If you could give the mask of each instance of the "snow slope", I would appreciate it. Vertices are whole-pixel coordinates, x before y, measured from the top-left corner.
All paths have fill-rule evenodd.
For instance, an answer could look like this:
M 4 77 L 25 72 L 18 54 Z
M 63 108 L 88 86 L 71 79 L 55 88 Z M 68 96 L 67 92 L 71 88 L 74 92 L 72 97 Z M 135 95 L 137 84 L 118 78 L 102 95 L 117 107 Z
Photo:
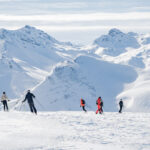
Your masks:
M 53 70 L 51 75 L 33 91 L 38 98 L 38 101 L 45 104 L 45 109 L 48 110 L 80 110 L 79 101 L 81 97 L 85 99 L 89 110 L 94 110 L 96 106 L 95 102 L 98 96 L 102 95 L 102 98 L 104 98 L 105 104 L 105 111 L 117 111 L 115 101 L 116 96 L 123 90 L 124 84 L 132 82 L 136 79 L 137 75 L 135 71 L 131 67 L 123 65 L 115 64 L 104 61 L 87 56 L 78 56 L 73 63 L 69 62 L 63 65 L 62 64 L 58 66 Z M 44 109 L 39 107 L 38 109 Z
M 29 113 L 14 112 L 8 113 L 0 112 L 0 134 L 1 132 L 0 141 L 0 149 L 3 150 L 76 150 L 74 149 L 83 150 L 83 149 L 90 150 L 95 150 L 99 149 L 108 150 L 149 150 L 150 148 L 150 139 L 149 141 L 150 133 L 150 126 L 149 122 L 150 114 L 148 113 L 125 113 L 121 114 L 115 113 L 103 113 L 105 114 L 100 116 L 93 113 L 94 112 L 89 112 L 86 114 L 82 112 L 71 112 L 66 111 L 62 112 L 55 112 L 41 113 L 37 116 L 32 115 Z
M 57 49 L 57 46 L 70 46 L 70 43 L 63 43 L 59 42 L 47 34 L 42 31 L 29 26 L 26 26 L 18 30 L 9 30 L 1 29 L 0 32 L 0 75 L 1 73 L 0 81 L 1 85 L 0 86 L 0 92 L 4 91 L 6 90 L 11 98 L 21 97 L 20 96 L 26 89 L 31 88 L 35 86 L 39 83 L 44 80 L 44 78 L 48 75 L 50 70 L 53 66 L 54 65 L 59 62 L 64 61 L 64 57 L 61 57 L 58 53 L 57 55 L 57 51 L 62 51 L 63 49 Z
M 16 99 L 10 103 L 10 105 L 17 104 L 14 108 L 19 108 L 22 100 L 23 100 L 27 89 L 31 89 L 36 95 L 36 103 L 41 102 L 44 107 L 37 106 L 40 111 L 53 110 L 80 110 L 79 101 L 81 97 L 86 100 L 88 110 L 95 110 L 96 108 L 95 102 L 98 96 L 102 96 L 104 103 L 104 107 L 105 111 L 117 111 L 117 106 L 119 98 L 123 98 L 125 105 L 125 111 L 133 111 L 137 112 L 141 111 L 146 112 L 150 112 L 150 104 L 149 100 L 150 94 L 149 88 L 150 82 L 150 44 L 149 42 L 150 34 L 140 35 L 131 32 L 125 33 L 117 29 L 111 29 L 107 35 L 103 35 L 95 40 L 92 45 L 83 46 L 75 45 L 69 42 L 62 42 L 58 41 L 44 32 L 28 25 L 18 30 L 12 30 L 0 29 L 0 93 L 5 90 L 10 99 Z

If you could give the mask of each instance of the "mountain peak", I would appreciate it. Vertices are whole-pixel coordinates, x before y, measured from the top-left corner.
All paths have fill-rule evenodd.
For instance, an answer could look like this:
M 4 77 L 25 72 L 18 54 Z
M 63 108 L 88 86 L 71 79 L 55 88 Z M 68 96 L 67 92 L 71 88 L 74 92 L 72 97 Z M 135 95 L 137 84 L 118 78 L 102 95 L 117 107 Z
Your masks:
M 24 28 L 29 29 L 34 29 L 36 28 L 29 25 L 25 25 Z
M 111 37 L 121 34 L 125 34 L 119 30 L 120 29 L 114 28 L 110 30 L 109 31 L 108 35 L 113 36 Z
M 130 32 L 128 33 L 124 33 L 118 29 L 114 28 L 110 30 L 107 35 L 103 35 L 98 38 L 94 41 L 94 45 L 95 44 L 100 47 L 103 47 L 104 49 L 103 53 L 107 54 L 108 55 L 115 56 L 119 55 L 124 52 L 127 50 L 125 49 L 129 47 L 136 48 L 140 47 L 140 46 L 135 36 L 136 35 L 134 32 L 134 34 Z
M 23 30 L 29 30 L 27 31 L 35 30 L 39 30 L 37 29 L 36 28 L 29 25 L 25 25 L 25 26 L 20 29 Z
M 51 46 L 56 43 L 59 43 L 59 41 L 58 41 L 54 38 L 49 35 L 43 31 L 34 27 L 27 25 L 25 25 L 25 26 L 17 30 L 12 30 L 0 29 L 0 39 L 6 39 L 4 40 L 14 43 L 16 43 L 17 45 L 18 41 L 20 41 L 32 44 L 38 46 L 43 46 L 41 47 L 45 46 L 43 47 L 50 45 L 48 46 L 52 45 Z

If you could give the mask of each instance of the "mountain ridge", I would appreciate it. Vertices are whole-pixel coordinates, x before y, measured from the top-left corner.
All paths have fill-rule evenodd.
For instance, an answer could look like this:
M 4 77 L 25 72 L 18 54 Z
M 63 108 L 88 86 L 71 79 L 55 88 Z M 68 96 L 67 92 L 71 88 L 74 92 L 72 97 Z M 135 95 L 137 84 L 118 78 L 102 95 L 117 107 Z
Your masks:
M 124 33 L 118 29 L 111 29 L 108 33 L 108 35 L 103 35 L 95 40 L 89 47 L 74 45 L 68 42 L 60 42 L 43 31 L 27 25 L 19 30 L 10 30 L 0 29 L 0 67 L 2 68 L 0 71 L 0 82 L 2 83 L 0 87 L 0 92 L 5 91 L 7 92 L 9 97 L 17 100 L 24 96 L 27 89 L 31 89 L 37 96 L 40 102 L 46 106 L 46 109 L 38 108 L 43 111 L 46 110 L 79 110 L 78 104 L 81 97 L 85 99 L 91 111 L 95 109 L 95 101 L 98 96 L 102 96 L 104 100 L 106 111 L 116 111 L 118 100 L 123 97 L 126 111 L 150 111 L 150 110 L 147 106 L 150 104 L 148 101 L 148 88 L 147 84 L 150 83 L 150 79 L 148 78 L 150 65 L 150 59 L 149 55 L 150 51 L 149 40 L 149 35 L 139 35 L 132 32 Z M 138 92 L 142 87 L 143 93 Z M 141 102 L 141 95 L 145 98 Z

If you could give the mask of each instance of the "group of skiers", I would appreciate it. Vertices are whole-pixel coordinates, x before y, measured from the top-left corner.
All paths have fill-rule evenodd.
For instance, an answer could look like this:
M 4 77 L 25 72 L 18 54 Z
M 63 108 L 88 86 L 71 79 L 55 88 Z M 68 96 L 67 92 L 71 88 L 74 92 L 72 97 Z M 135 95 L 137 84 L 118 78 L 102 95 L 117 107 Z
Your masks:
M 34 104 L 33 98 L 35 98 L 35 95 L 34 94 L 29 91 L 31 90 L 28 90 L 24 100 L 22 102 L 23 104 L 26 100 L 28 102 L 29 106 L 31 112 L 37 114 L 37 111 Z M 4 111 L 9 111 L 7 101 L 9 101 L 9 100 L 5 92 L 4 91 L 1 97 L 1 101 L 3 105 Z
M 96 100 L 97 109 L 96 113 L 97 115 L 99 111 L 99 114 L 102 114 L 103 112 L 103 101 L 101 97 L 98 97 L 97 102 Z M 83 111 L 87 112 L 87 110 L 85 108 L 85 100 L 81 98 L 80 103 L 80 107 L 82 107 Z M 119 113 L 122 113 L 123 103 L 122 99 L 120 99 L 119 104 L 120 110 L 119 108 Z
M 35 95 L 28 90 L 24 100 L 22 102 L 23 104 L 26 100 L 28 102 L 29 106 L 31 112 L 37 114 L 37 109 L 35 107 L 34 103 L 33 98 L 35 98 Z M 4 91 L 1 97 L 1 101 L 3 105 L 4 111 L 9 111 L 7 101 L 9 101 L 9 100 L 5 92 Z M 98 114 L 98 111 L 101 115 L 103 112 L 103 101 L 101 97 L 98 97 L 97 102 L 96 100 L 97 109 L 96 114 Z M 80 103 L 80 107 L 82 107 L 83 111 L 87 112 L 87 110 L 85 108 L 85 100 L 81 98 Z M 122 113 L 123 103 L 122 98 L 119 103 L 120 109 L 119 108 L 119 113 Z

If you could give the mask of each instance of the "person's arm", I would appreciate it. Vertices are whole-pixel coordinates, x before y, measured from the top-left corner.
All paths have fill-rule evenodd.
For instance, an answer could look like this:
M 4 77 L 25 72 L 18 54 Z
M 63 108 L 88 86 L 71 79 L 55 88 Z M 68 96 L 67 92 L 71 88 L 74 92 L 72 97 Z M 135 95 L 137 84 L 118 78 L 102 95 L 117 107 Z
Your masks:
M 27 98 L 27 95 L 26 95 L 24 100 L 21 102 L 25 102 Z
M 7 101 L 10 101 L 7 96 L 8 95 L 5 96 Z
M 35 98 L 35 96 L 36 95 L 32 94 L 32 97 Z
M 5 94 L 5 99 L 8 100 L 8 98 Z

